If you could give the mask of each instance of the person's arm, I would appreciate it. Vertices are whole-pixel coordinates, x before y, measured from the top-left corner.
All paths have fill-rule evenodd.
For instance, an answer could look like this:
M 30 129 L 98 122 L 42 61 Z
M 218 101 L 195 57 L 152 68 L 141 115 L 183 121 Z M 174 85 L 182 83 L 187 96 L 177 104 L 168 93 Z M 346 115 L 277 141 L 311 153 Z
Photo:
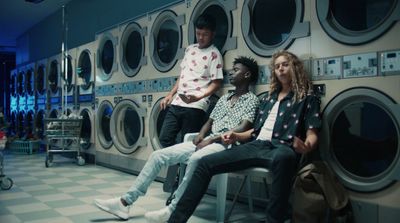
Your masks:
M 213 123 L 213 119 L 209 118 L 207 121 L 202 127 L 199 133 L 195 138 L 193 141 L 194 146 L 195 145 L 197 145 L 201 142 L 202 142 L 206 135 L 210 130 Z
M 231 131 L 224 133 L 221 137 L 222 142 L 225 144 L 232 144 L 238 141 L 248 141 L 252 136 L 250 135 L 254 132 L 254 128 L 253 128 L 243 132 L 235 132 Z
M 178 89 L 179 83 L 179 79 L 178 79 L 175 84 L 174 86 L 164 99 L 161 101 L 160 106 L 163 111 L 167 106 L 168 105 L 172 102 L 173 97 L 176 93 Z
M 318 136 L 317 129 L 308 129 L 306 133 L 306 137 L 305 141 L 304 141 L 297 137 L 294 138 L 293 144 L 293 148 L 294 148 L 296 152 L 303 154 L 307 153 L 311 151 L 317 147 L 318 141 Z
M 250 129 L 252 127 L 252 123 L 251 122 L 247 120 L 243 120 L 240 124 L 231 130 L 222 134 L 222 135 L 218 135 L 211 137 L 207 138 L 207 139 L 200 142 L 198 143 L 196 148 L 197 150 L 201 149 L 206 146 L 213 143 L 218 142 L 222 142 L 223 140 L 222 141 L 223 136 L 221 136 L 229 133 L 234 132 L 240 133 Z
M 211 82 L 204 93 L 202 94 L 204 95 L 186 95 L 186 97 L 182 97 L 182 100 L 186 103 L 190 103 L 198 101 L 203 98 L 211 95 L 217 91 L 221 86 L 222 84 L 222 80 L 220 79 L 215 79 L 217 80 L 212 80 Z

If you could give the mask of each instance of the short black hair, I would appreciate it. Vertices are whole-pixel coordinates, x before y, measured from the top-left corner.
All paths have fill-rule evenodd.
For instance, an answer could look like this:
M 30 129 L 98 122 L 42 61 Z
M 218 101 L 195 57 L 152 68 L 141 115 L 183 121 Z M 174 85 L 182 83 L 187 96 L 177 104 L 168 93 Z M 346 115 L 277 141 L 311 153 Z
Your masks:
M 251 80 L 250 78 L 251 83 L 255 84 L 257 82 L 258 78 L 259 68 L 256 60 L 250 57 L 241 56 L 236 58 L 235 58 L 233 63 L 234 65 L 239 63 L 247 67 L 251 74 Z
M 214 17 L 212 15 L 208 14 L 201 14 L 197 19 L 195 23 L 195 27 L 199 29 L 208 29 L 213 32 L 216 30 L 216 21 Z

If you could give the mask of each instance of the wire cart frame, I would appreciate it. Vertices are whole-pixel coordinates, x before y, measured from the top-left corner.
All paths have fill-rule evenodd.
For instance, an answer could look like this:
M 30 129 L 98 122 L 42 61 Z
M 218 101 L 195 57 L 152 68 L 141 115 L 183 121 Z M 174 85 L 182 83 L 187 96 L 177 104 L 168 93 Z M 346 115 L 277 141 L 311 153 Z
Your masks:
M 46 155 L 45 166 L 48 167 L 52 165 L 53 161 L 53 154 L 70 153 L 76 153 L 77 163 L 79 165 L 85 165 L 85 160 L 80 154 L 80 139 L 82 123 L 82 118 L 70 119 L 44 118 L 45 126 L 45 135 L 47 143 L 46 148 Z

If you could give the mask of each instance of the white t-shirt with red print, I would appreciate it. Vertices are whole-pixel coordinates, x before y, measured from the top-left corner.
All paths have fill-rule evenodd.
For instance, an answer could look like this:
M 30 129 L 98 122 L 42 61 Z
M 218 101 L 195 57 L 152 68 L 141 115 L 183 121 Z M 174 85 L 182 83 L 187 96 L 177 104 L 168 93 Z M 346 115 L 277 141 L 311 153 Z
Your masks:
M 181 100 L 181 98 L 177 95 L 180 94 L 202 96 L 205 92 L 212 80 L 223 79 L 223 59 L 218 49 L 213 45 L 204 49 L 199 49 L 197 44 L 192 44 L 186 48 L 184 57 L 180 65 L 181 69 L 178 90 L 172 102 L 173 105 L 201 109 L 205 111 L 208 109 L 209 102 L 207 97 L 203 98 L 199 101 L 188 104 Z

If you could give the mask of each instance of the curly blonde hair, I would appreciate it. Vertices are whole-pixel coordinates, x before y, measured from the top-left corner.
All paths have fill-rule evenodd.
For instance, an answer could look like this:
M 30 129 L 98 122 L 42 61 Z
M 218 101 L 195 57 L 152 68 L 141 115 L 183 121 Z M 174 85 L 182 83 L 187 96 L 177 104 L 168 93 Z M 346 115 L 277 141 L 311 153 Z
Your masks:
M 278 57 L 283 56 L 288 60 L 290 66 L 291 80 L 291 90 L 294 94 L 293 101 L 298 101 L 304 98 L 308 94 L 312 93 L 312 84 L 304 68 L 303 62 L 294 54 L 285 50 L 281 50 L 273 54 L 272 59 L 270 62 L 269 67 L 271 72 L 270 83 L 270 95 L 275 92 L 281 89 L 281 84 L 277 78 L 275 71 L 275 62 Z

